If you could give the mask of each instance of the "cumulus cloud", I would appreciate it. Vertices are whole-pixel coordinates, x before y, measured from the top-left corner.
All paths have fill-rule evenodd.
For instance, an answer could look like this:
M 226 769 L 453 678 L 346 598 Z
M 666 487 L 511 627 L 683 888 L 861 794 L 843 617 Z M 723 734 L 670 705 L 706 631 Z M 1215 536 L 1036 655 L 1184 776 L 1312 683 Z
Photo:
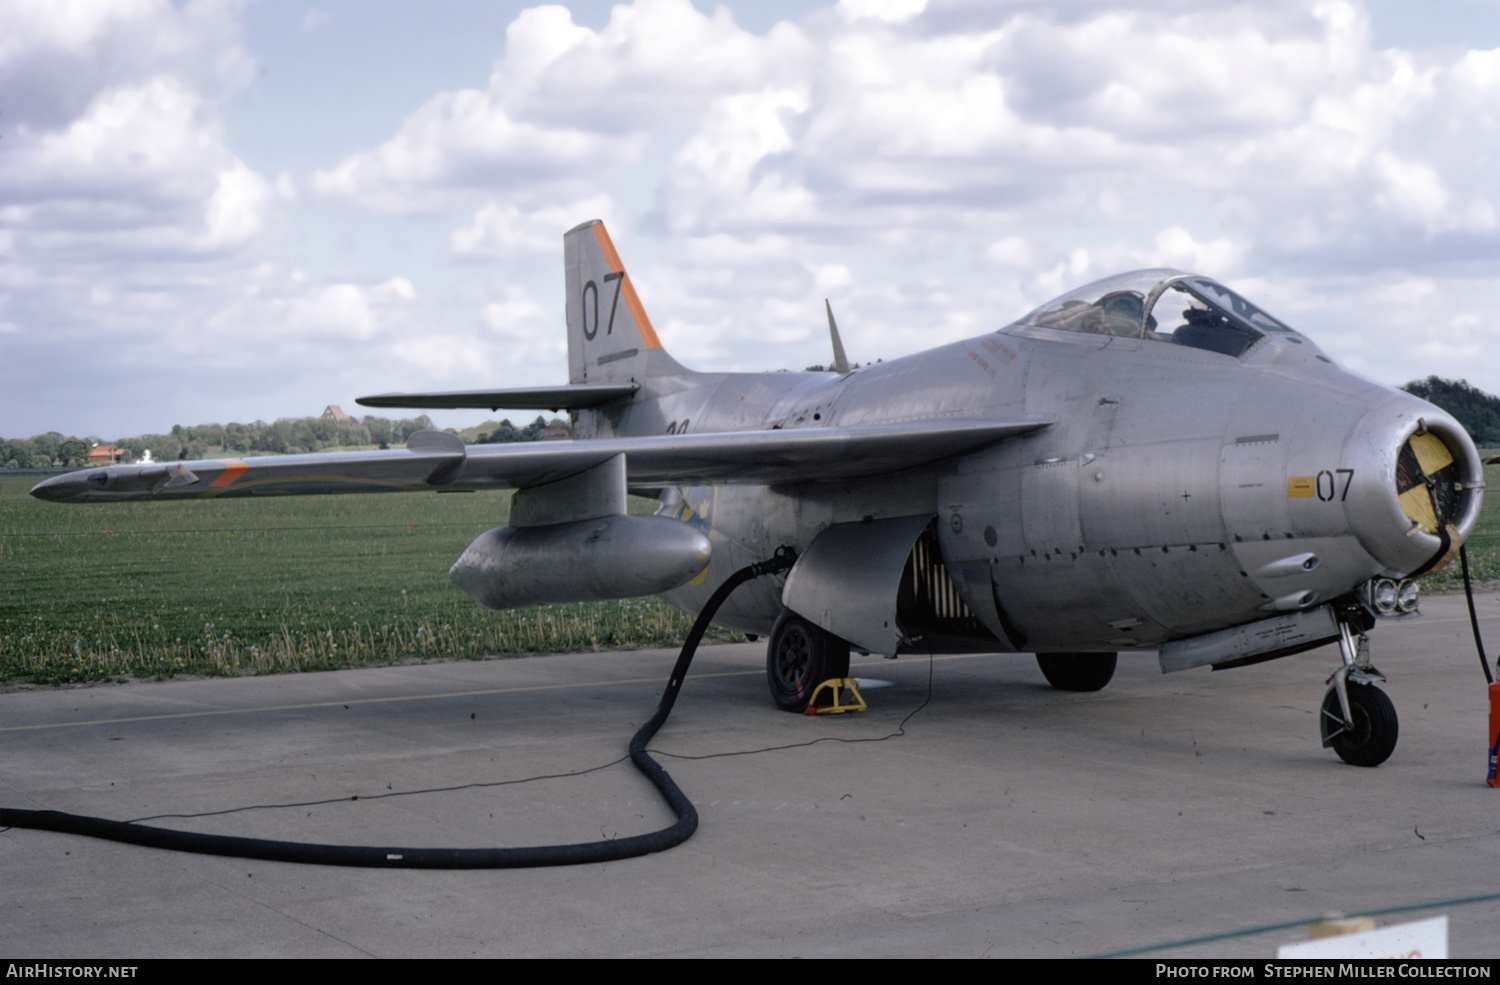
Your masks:
M 1056 293 L 1122 269 L 1164 265 L 1220 276 L 1377 378 L 1407 375 L 1403 352 L 1458 371 L 1499 344 L 1485 316 L 1500 255 L 1500 51 L 1375 49 L 1366 12 L 1355 0 L 1270 0 L 1255 4 L 843 0 L 757 34 L 722 6 L 705 15 L 686 0 L 638 0 L 613 6 L 603 26 L 582 26 L 560 5 L 520 11 L 471 80 L 415 98 L 384 134 L 305 170 L 265 177 L 230 150 L 222 102 L 252 77 L 233 2 L 140 0 L 72 8 L 21 0 L 0 37 L 0 88 L 8 93 L 2 251 L 14 261 L 3 305 L 6 336 L 106 319 L 124 337 L 175 320 L 232 354 L 231 333 L 265 325 L 311 365 L 350 345 L 382 350 L 337 362 L 339 373 L 395 374 L 389 388 L 560 381 L 563 364 L 554 277 L 560 233 L 586 218 L 606 219 L 662 339 L 685 362 L 715 369 L 796 367 L 829 359 L 821 299 L 831 296 L 851 359 L 888 358 L 1001 325 Z M 385 238 L 444 272 L 442 278 L 350 248 L 300 283 L 266 246 L 285 220 L 315 232 L 314 244 Z M 69 264 L 149 257 L 201 263 L 196 281 L 141 262 L 113 280 Z M 326 23 L 310 8 L 301 24 L 314 31 Z
M 850 270 L 846 265 L 838 263 L 830 263 L 818 266 L 813 270 L 816 289 L 821 292 L 827 292 L 850 286 L 853 281 L 853 276 Z
M 547 206 L 525 210 L 510 202 L 488 200 L 474 213 L 468 226 L 451 231 L 449 238 L 449 252 L 456 257 L 512 258 L 533 257 L 554 258 L 559 255 L 562 232 L 581 222 L 593 218 L 613 220 L 615 210 L 609 196 L 600 194 L 559 206 Z
M 271 184 L 232 155 L 224 145 L 222 129 L 197 94 L 177 80 L 161 76 L 138 86 L 120 86 L 104 91 L 67 127 L 49 131 L 21 128 L 8 157 L 12 207 L 8 216 L 25 235 L 36 234 L 39 244 L 66 245 L 81 235 L 100 236 L 158 249 L 214 250 L 240 245 L 254 238 L 265 226 L 273 196 Z
M 485 304 L 480 317 L 486 330 L 484 338 L 509 364 L 520 364 L 532 369 L 550 364 L 560 364 L 566 359 L 566 337 L 560 327 L 556 310 L 547 308 L 536 301 L 524 288 L 514 285 L 504 287 L 502 297 Z
M 170 75 L 216 99 L 242 89 L 253 76 L 254 62 L 239 41 L 238 3 L 203 0 L 178 8 L 166 0 L 122 0 L 101 4 L 90 0 L 15 0 L 6 6 L 5 32 L 0 32 L 0 88 L 7 96 L 5 112 L 10 125 L 47 130 L 67 126 L 100 93 L 121 82 Z
M 1220 238 L 1206 243 L 1200 242 L 1181 226 L 1174 226 L 1159 232 L 1154 241 L 1155 249 L 1143 257 L 1146 266 L 1172 267 L 1186 270 L 1208 272 L 1217 277 L 1230 277 L 1236 272 L 1242 258 L 1242 248 L 1229 238 Z
M 269 225 L 274 197 L 270 184 L 228 150 L 220 113 L 205 91 L 220 96 L 248 82 L 250 60 L 236 42 L 233 22 L 224 4 L 200 3 L 178 10 L 166 3 L 133 0 L 115 5 L 22 2 L 12 10 L 0 48 L 0 85 L 10 84 L 7 114 L 16 120 L 4 146 L 8 197 L 7 213 L 28 264 L 45 264 L 52 254 L 122 259 L 132 252 L 154 256 L 221 254 L 254 241 Z
M 13 152 L 15 192 L 22 202 L 42 196 L 53 199 L 105 199 L 125 195 L 145 195 L 155 199 L 183 200 L 203 197 L 206 171 L 196 160 L 204 156 L 226 158 L 218 128 L 201 124 L 202 100 L 189 88 L 171 77 L 158 77 L 138 86 L 111 87 L 98 95 L 82 114 L 62 129 L 38 132 L 26 127 L 17 136 L 19 147 Z
M 242 276 L 238 289 L 208 301 L 208 313 L 201 323 L 178 326 L 176 331 L 159 332 L 153 341 L 187 352 L 200 349 L 214 366 L 259 362 L 256 351 L 298 352 L 302 354 L 344 352 L 343 361 L 350 361 L 349 350 L 339 348 L 348 343 L 393 344 L 412 331 L 411 316 L 419 295 L 410 278 L 398 275 L 379 282 L 338 281 L 315 283 L 300 271 L 289 271 L 269 262 Z M 322 354 L 312 365 L 297 368 L 310 370 L 329 359 Z
M 602 132 L 642 131 L 696 115 L 714 99 L 729 94 L 753 91 L 805 77 L 806 62 L 817 53 L 807 36 L 790 22 L 778 24 L 762 37 L 739 28 L 728 9 L 720 5 L 710 16 L 699 13 L 688 0 L 640 0 L 612 7 L 608 24 L 598 32 L 574 25 L 566 10 L 556 6 L 527 9 L 508 27 L 506 53 L 490 78 L 490 91 L 506 97 L 519 116 Z
M 807 46 L 799 31 L 785 24 L 761 39 L 738 28 L 725 8 L 703 16 L 686 0 L 641 0 L 613 8 L 607 27 L 598 32 L 574 24 L 566 7 L 546 6 L 524 10 L 508 28 L 505 55 L 496 65 L 485 87 L 438 94 L 406 119 L 396 135 L 371 151 L 357 153 L 311 176 L 311 186 L 324 196 L 354 206 L 394 211 L 434 210 L 452 202 L 454 191 L 507 187 L 550 188 L 562 179 L 606 176 L 641 160 L 651 128 L 696 115 L 717 94 L 736 91 L 786 73 L 786 62 Z
M 351 156 L 332 169 L 316 171 L 309 180 L 310 187 L 326 198 L 361 207 L 394 212 L 411 212 L 440 208 L 455 201 L 452 193 L 510 184 L 547 184 L 562 176 L 577 176 L 595 169 L 602 162 L 633 162 L 645 144 L 641 137 L 620 137 L 574 129 L 549 128 L 513 118 L 504 105 L 486 92 L 465 90 L 441 95 L 407 119 L 398 134 L 374 150 Z
M 984 262 L 993 268 L 1023 271 L 1034 269 L 1038 265 L 1041 258 L 1039 249 L 1024 237 L 1018 236 L 1009 236 L 991 243 L 984 251 Z
M 1106 227 L 1179 227 L 1207 242 L 1229 229 L 1240 253 L 1267 262 L 1318 261 L 1373 242 L 1411 257 L 1440 253 L 1453 235 L 1495 238 L 1494 151 L 1492 101 L 1500 79 L 1500 52 L 1426 56 L 1372 49 L 1364 11 L 1350 0 L 1214 7 L 1172 2 L 1135 9 L 1092 4 L 979 7 L 951 0 L 843 0 L 834 17 L 812 17 L 756 35 L 741 29 L 723 7 L 705 16 L 684 0 L 639 0 L 616 6 L 602 29 L 580 27 L 561 6 L 526 9 L 507 28 L 506 45 L 484 88 L 440 93 L 409 117 L 390 140 L 313 175 L 312 185 L 324 195 L 367 208 L 411 211 L 452 205 L 454 192 L 488 198 L 471 226 L 450 238 L 452 253 L 500 256 L 531 248 L 510 233 L 541 199 L 579 198 L 578 188 L 644 165 L 651 146 L 671 150 L 652 211 L 675 236 L 862 228 L 893 242 L 943 234 L 945 226 L 993 227 L 1017 216 Z M 1444 104 L 1470 109 L 1473 128 L 1442 127 Z
M 674 233 L 695 233 L 722 228 L 807 225 L 820 220 L 815 196 L 784 170 L 760 168 L 769 156 L 790 152 L 793 146 L 788 119 L 806 111 L 807 99 L 799 92 L 770 90 L 759 93 L 726 97 L 716 103 L 702 129 L 684 144 L 673 160 L 668 182 L 668 217 Z
M 309 334 L 328 336 L 366 339 L 375 335 L 377 324 L 368 293 L 354 284 L 336 284 L 328 286 L 312 296 L 292 303 L 287 318 L 282 322 L 283 330 L 305 336 Z
M 229 149 L 221 102 L 250 83 L 255 65 L 239 40 L 238 4 L 203 0 L 178 7 L 163 0 L 127 0 L 109 4 L 20 0 L 7 6 L 6 30 L 0 36 L 0 90 L 5 92 L 6 133 L 0 152 L 7 192 L 2 212 L 12 259 L 2 304 L 7 309 L 6 417 L 51 425 L 78 378 L 97 380 L 132 369 L 150 374 L 175 365 L 177 352 L 198 358 L 212 312 L 201 299 L 218 293 L 230 299 L 255 262 L 254 255 L 277 220 L 273 185 Z M 65 381 L 49 375 L 64 366 L 70 374 Z
M 261 175 L 236 160 L 216 175 L 216 187 L 203 207 L 204 219 L 203 235 L 197 238 L 196 243 L 207 249 L 218 249 L 242 245 L 256 239 L 266 227 L 275 192 L 271 186 Z
M 852 20 L 867 18 L 892 23 L 902 23 L 910 20 L 920 14 L 927 7 L 927 0 L 838 0 L 837 9 L 842 15 Z

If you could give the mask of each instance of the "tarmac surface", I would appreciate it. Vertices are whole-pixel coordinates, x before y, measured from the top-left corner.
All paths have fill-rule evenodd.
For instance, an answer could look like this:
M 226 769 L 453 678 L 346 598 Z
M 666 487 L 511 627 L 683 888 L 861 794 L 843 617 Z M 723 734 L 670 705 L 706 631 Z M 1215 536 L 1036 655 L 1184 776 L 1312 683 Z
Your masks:
M 1379 769 L 1350 768 L 1318 744 L 1317 712 L 1336 647 L 1232 671 L 1160 675 L 1154 654 L 1126 655 L 1105 691 L 1077 695 L 1050 690 L 1030 656 L 854 658 L 853 674 L 894 684 L 866 691 L 869 712 L 812 718 L 776 712 L 766 692 L 761 644 L 703 647 L 653 750 L 691 758 L 658 757 L 700 810 L 700 831 L 676 850 L 627 861 L 565 868 L 475 871 L 363 870 L 215 858 L 20 829 L 0 831 L 0 951 L 9 958 L 216 956 L 770 956 L 1017 957 L 1084 956 L 1154 945 L 1149 956 L 1267 958 L 1306 935 L 1301 926 L 1180 947 L 1176 942 L 1339 913 L 1412 906 L 1500 892 L 1500 790 L 1485 786 L 1487 698 L 1461 595 L 1423 599 L 1423 617 L 1384 623 L 1371 633 L 1373 653 L 1401 719 L 1395 755 Z M 676 651 L 653 650 L 290 675 L 23 691 L 0 695 L 0 805 L 127 819 L 252 809 L 150 823 L 201 831 L 306 842 L 464 847 L 539 845 L 645 832 L 671 823 L 671 813 L 628 761 L 585 775 L 500 786 L 500 782 L 598 767 L 623 755 L 630 735 L 654 709 Z M 1390 913 L 1381 925 L 1449 915 L 1451 957 L 1500 957 L 1500 901 Z M 1487 648 L 1500 648 L 1500 593 L 1478 598 Z

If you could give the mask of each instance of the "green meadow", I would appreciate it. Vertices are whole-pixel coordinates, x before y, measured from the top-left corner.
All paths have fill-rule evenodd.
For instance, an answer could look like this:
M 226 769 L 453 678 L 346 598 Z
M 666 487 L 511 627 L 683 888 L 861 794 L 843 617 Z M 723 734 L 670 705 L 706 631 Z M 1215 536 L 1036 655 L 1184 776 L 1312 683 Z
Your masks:
M 4 579 L 0 609 L 0 684 L 52 683 L 197 674 L 296 672 L 409 662 L 677 645 L 691 626 L 691 618 L 656 598 L 492 612 L 473 603 L 447 576 L 448 568 L 475 536 L 507 521 L 510 493 L 345 495 L 75 505 L 42 502 L 28 495 L 36 476 L 0 477 L 0 569 Z M 632 512 L 651 512 L 654 500 L 632 499 Z M 714 630 L 710 639 L 742 639 L 726 631 Z
M 690 627 L 690 617 L 654 598 L 492 612 L 473 603 L 447 577 L 447 569 L 474 537 L 509 517 L 509 493 L 359 495 L 73 505 L 42 502 L 27 495 L 36 476 L 0 476 L 0 682 L 6 685 L 168 677 L 182 673 L 227 675 L 321 670 L 397 663 L 677 645 Z M 1500 580 L 1500 465 L 1485 468 L 1490 494 L 1468 551 L 1476 581 Z M 1422 581 L 1428 593 L 1462 589 L 1458 561 Z M 632 512 L 651 512 L 654 501 L 632 498 Z M 715 628 L 709 639 L 743 639 Z

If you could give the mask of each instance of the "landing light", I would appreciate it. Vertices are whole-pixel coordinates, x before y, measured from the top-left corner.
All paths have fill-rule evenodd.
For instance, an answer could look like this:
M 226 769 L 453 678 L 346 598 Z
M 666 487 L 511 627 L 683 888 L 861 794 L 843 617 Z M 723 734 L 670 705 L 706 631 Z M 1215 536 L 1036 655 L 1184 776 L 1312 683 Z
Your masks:
M 1403 613 L 1415 611 L 1417 607 L 1419 598 L 1419 587 L 1417 581 L 1410 579 L 1406 579 L 1401 582 L 1398 589 L 1397 608 Z
M 1414 579 L 1403 579 L 1399 581 L 1389 578 L 1375 578 L 1368 584 L 1368 597 L 1370 609 L 1379 616 L 1388 616 L 1398 614 L 1404 614 L 1416 611 L 1419 599 L 1419 585 Z
M 1398 585 L 1394 580 L 1387 578 L 1376 579 L 1371 583 L 1370 596 L 1372 606 L 1379 615 L 1388 615 L 1394 612 L 1397 607 L 1399 592 Z

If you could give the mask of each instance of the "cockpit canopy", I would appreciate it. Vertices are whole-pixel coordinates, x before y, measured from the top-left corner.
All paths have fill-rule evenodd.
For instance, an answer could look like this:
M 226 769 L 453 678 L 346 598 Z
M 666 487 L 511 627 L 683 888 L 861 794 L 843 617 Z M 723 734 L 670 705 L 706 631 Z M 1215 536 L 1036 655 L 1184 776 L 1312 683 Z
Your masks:
M 1174 343 L 1238 357 L 1266 337 L 1266 332 L 1293 333 L 1292 329 L 1212 279 L 1175 270 L 1161 268 L 1136 271 L 1100 280 L 1056 298 L 1014 323 L 1011 327 L 1033 327 Z

